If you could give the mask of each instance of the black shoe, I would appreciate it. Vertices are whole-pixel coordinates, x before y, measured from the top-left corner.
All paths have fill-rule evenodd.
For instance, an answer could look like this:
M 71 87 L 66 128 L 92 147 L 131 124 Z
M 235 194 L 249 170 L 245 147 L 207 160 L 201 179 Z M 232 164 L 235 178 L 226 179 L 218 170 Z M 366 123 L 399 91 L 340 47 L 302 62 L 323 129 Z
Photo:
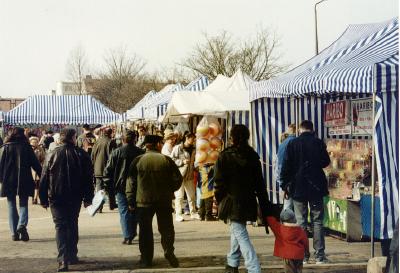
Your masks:
M 210 217 L 206 217 L 205 220 L 206 221 L 218 221 L 216 220 L 218 219 L 213 216 L 208 216 Z
M 68 272 L 68 264 L 65 262 L 59 262 L 59 264 L 57 272 Z
M 80 261 L 78 257 L 76 256 L 71 258 L 68 260 L 69 265 L 70 264 L 71 265 L 75 265 L 79 263 Z
M 17 229 L 17 233 L 20 235 L 20 239 L 25 242 L 28 241 L 29 241 L 29 235 L 25 226 L 21 226 Z
M 20 241 L 20 238 L 19 233 L 15 233 L 15 235 L 12 235 L 12 241 Z
M 174 268 L 180 267 L 179 266 L 179 262 L 175 255 L 173 254 L 169 254 L 171 255 L 165 255 L 165 257 L 168 261 L 170 265 Z
M 139 268 L 150 268 L 152 266 L 152 262 L 148 262 L 144 260 L 140 259 L 137 265 L 138 265 Z
M 238 267 L 232 267 L 228 265 L 226 265 L 225 272 L 226 273 L 239 273 Z
M 125 238 L 122 242 L 122 244 L 128 245 L 132 245 L 133 238 Z

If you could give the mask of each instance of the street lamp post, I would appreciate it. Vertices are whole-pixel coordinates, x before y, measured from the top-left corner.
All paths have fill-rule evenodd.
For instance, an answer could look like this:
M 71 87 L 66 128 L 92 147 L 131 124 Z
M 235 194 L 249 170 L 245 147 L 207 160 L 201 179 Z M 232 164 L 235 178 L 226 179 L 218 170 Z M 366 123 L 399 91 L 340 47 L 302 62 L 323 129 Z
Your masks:
M 327 1 L 329 0 L 321 0 L 316 3 L 315 4 L 314 8 L 315 18 L 315 46 L 316 54 L 317 56 L 319 52 L 318 41 L 318 25 L 317 20 L 318 22 L 317 17 L 317 5 L 323 2 Z

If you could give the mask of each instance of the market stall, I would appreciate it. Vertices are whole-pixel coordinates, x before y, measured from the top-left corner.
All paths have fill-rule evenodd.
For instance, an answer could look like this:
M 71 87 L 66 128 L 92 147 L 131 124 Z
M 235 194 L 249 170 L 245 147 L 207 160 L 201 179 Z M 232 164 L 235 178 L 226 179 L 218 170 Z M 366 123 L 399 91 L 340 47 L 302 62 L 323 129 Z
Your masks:
M 148 106 L 151 101 L 152 97 L 156 94 L 156 91 L 152 90 L 153 91 L 149 91 L 140 101 L 135 104 L 136 105 L 126 112 L 126 119 L 130 121 L 140 120 L 144 119 L 144 109 Z
M 350 240 L 359 240 L 363 236 L 386 239 L 392 236 L 395 223 L 398 218 L 398 118 L 398 103 L 398 18 L 382 23 L 349 26 L 339 39 L 318 55 L 287 73 L 272 80 L 251 84 L 252 116 L 254 120 L 256 148 L 262 158 L 267 187 L 271 200 L 277 203 L 283 202 L 273 172 L 272 159 L 279 145 L 278 137 L 290 123 L 298 124 L 302 120 L 307 119 L 313 121 L 318 137 L 325 139 L 332 158 L 331 166 L 326 170 L 329 181 L 331 195 L 325 200 L 327 213 L 324 222 L 325 226 L 342 233 Z M 376 161 L 378 187 L 374 187 L 375 176 L 374 167 Z M 375 230 L 371 232 L 371 226 L 375 225 Z
M 71 95 L 57 96 L 36 95 L 29 97 L 23 102 L 13 109 L 5 114 L 4 119 L 4 123 L 8 126 L 13 126 L 17 125 L 41 127 L 45 125 L 54 131 L 58 131 L 63 127 L 67 125 L 100 124 L 109 124 L 118 122 L 121 118 L 120 114 L 113 112 L 94 98 L 88 95 L 76 96 Z

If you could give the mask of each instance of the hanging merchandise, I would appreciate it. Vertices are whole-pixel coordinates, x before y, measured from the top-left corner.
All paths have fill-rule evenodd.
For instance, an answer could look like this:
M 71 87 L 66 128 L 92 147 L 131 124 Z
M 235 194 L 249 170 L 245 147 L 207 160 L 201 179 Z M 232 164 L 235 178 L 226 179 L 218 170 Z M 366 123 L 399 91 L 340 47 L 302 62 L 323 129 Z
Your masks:
M 198 125 L 196 129 L 196 139 L 197 137 L 196 146 L 196 153 L 195 164 L 198 165 L 210 164 L 214 164 L 218 158 L 218 157 L 223 145 L 222 138 L 222 131 L 221 126 L 217 118 L 205 116 Z

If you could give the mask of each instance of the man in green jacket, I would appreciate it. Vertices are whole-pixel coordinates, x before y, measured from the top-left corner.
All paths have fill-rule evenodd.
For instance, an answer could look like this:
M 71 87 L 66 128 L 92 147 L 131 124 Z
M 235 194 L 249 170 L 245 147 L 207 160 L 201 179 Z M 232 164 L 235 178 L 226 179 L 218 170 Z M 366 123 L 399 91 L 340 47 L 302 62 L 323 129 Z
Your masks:
M 161 243 L 164 250 L 164 255 L 172 267 L 178 267 L 179 263 L 174 253 L 174 244 L 175 234 L 172 215 L 172 200 L 174 197 L 174 192 L 179 189 L 182 183 L 182 177 L 178 168 L 172 159 L 160 153 L 162 146 L 162 137 L 154 135 L 147 135 L 144 140 L 146 147 L 146 153 L 136 158 L 132 163 L 130 167 L 126 188 L 126 194 L 128 201 L 129 209 L 136 211 L 140 229 L 139 238 L 139 248 L 142 255 L 138 266 L 145 267 L 150 267 L 152 263 L 154 251 L 154 246 L 152 224 L 153 216 L 156 214 L 159 231 L 161 235 Z

